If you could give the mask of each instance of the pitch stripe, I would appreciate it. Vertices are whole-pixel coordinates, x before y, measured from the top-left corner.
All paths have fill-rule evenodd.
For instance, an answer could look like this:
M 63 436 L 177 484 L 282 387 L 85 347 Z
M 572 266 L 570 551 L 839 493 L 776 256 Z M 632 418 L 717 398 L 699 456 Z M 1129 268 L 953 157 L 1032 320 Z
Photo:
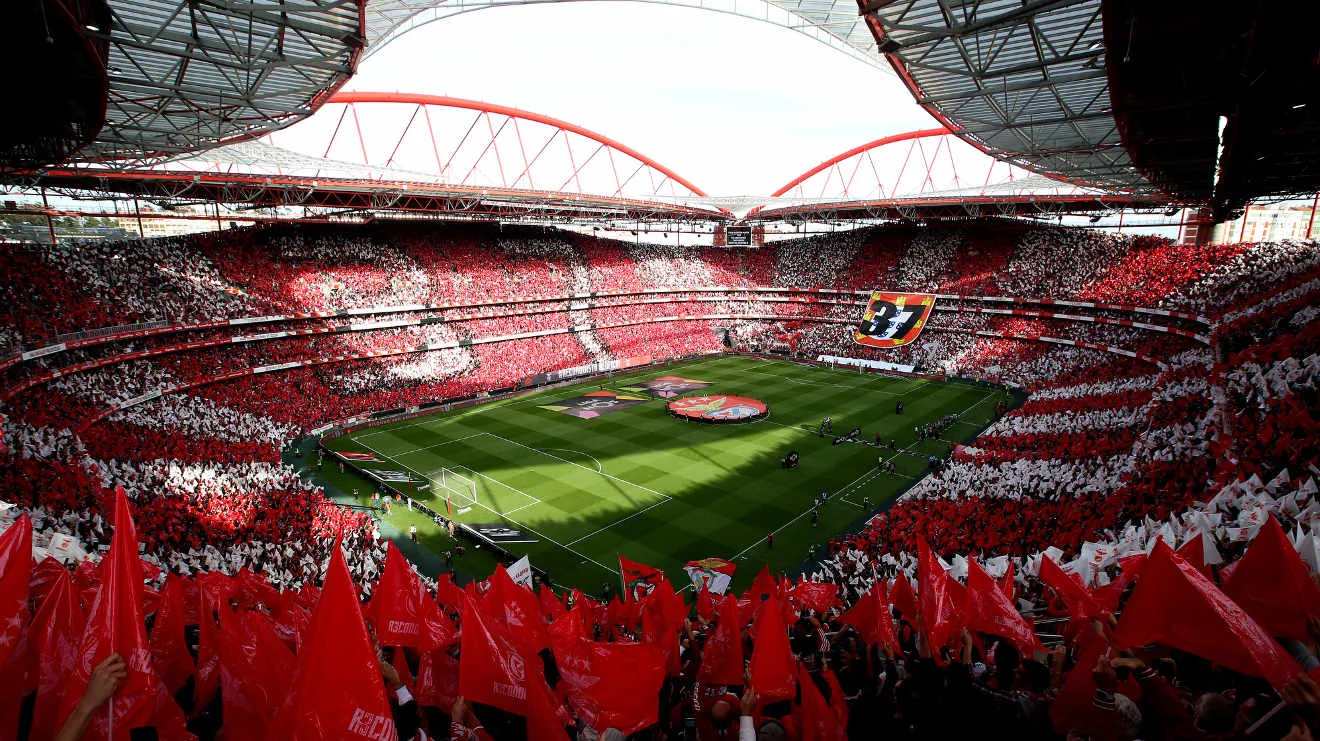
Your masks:
M 598 473 L 603 473 L 603 467 L 598 459 L 591 455 L 578 450 L 548 447 L 546 448 L 537 449 L 539 453 L 548 450 L 556 450 L 562 452 L 570 452 L 585 456 L 592 459 L 596 464 Z
M 570 546 L 591 538 L 612 528 L 628 520 L 638 516 L 658 506 L 669 503 L 671 500 L 668 499 L 657 502 L 601 528 L 577 539 L 569 543 Z
M 535 530 L 529 526 L 525 525 L 478 502 L 473 503 L 480 507 L 525 531 L 533 534 L 579 557 L 584 561 L 592 563 L 613 575 L 618 573 L 617 569 L 609 567 Z M 397 464 L 410 471 L 424 477 L 422 473 L 396 461 Z M 389 458 L 382 453 L 372 449 L 364 443 L 361 444 L 379 455 Z
M 613 475 L 598 471 L 577 463 L 546 452 L 542 449 L 537 449 L 493 433 L 481 433 L 489 436 L 560 461 L 610 479 L 651 493 L 665 498 L 666 501 L 674 498 L 667 494 Z
M 441 447 L 482 435 L 483 433 L 477 433 L 461 437 L 448 440 L 443 442 L 428 446 L 415 448 L 393 454 L 397 457 L 400 457 Z
M 854 392 L 862 390 L 861 386 L 840 384 L 822 381 L 788 377 L 782 374 L 751 370 L 743 370 L 738 373 L 762 375 L 774 378 L 786 383 L 823 387 L 832 387 Z M 866 389 L 866 393 L 879 393 L 894 396 L 901 395 L 894 392 L 877 389 Z

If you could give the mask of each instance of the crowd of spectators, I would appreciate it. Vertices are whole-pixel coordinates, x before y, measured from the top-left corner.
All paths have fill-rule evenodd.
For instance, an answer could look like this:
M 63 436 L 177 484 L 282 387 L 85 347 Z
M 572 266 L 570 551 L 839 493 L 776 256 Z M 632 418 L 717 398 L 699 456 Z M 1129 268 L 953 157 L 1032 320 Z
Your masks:
M 99 577 L 94 566 L 113 542 L 109 505 L 118 486 L 132 502 L 152 601 L 172 578 L 196 585 L 217 574 L 256 580 L 275 593 L 307 595 L 291 636 L 304 630 L 340 535 L 352 577 L 368 598 L 379 588 L 387 553 L 369 519 L 335 506 L 280 458 L 286 441 L 324 419 L 516 386 L 536 373 L 621 357 L 674 357 L 722 350 L 725 330 L 737 348 L 857 356 L 848 326 L 812 320 L 852 316 L 848 303 L 785 303 L 752 292 L 701 302 L 694 293 L 660 305 L 564 301 L 588 293 L 759 286 L 906 290 L 1137 303 L 1209 316 L 1211 345 L 1100 324 L 1066 328 L 1074 340 L 1135 347 L 1164 365 L 1082 348 L 977 336 L 976 329 L 1023 334 L 1063 334 L 1059 321 L 950 312 L 908 349 L 878 357 L 934 370 L 1008 382 L 1030 392 L 1030 399 L 921 481 L 863 531 L 834 541 L 810 579 L 839 587 L 840 605 L 794 602 L 784 630 L 802 674 L 850 738 L 1054 738 L 1073 729 L 1096 738 L 1278 738 L 1316 726 L 1320 690 L 1300 679 L 1275 687 L 1206 663 L 1205 653 L 1115 654 L 1099 661 L 1084 636 L 1113 637 L 1110 621 L 1135 581 L 1127 559 L 1152 554 L 1161 540 L 1218 582 L 1274 517 L 1313 574 L 1318 556 L 1320 434 L 1316 435 L 1320 261 L 1313 243 L 1238 245 L 1214 250 L 1079 230 L 965 225 L 941 228 L 858 231 L 744 251 L 620 244 L 582 236 L 387 225 L 356 233 L 325 227 L 288 227 L 138 243 L 21 248 L 5 254 L 11 278 L 1 280 L 0 349 L 32 348 L 62 332 L 159 319 L 187 322 L 288 313 L 547 298 L 548 311 L 494 313 L 417 326 L 334 332 L 161 355 L 62 376 L 12 399 L 5 410 L 0 487 L 4 525 L 26 512 L 34 529 L 34 552 L 67 564 L 89 611 Z M 807 687 L 780 702 L 757 702 L 746 682 L 702 679 L 706 653 L 731 618 L 699 600 L 655 627 L 647 614 L 577 599 L 582 631 L 614 643 L 674 644 L 675 667 L 658 691 L 658 716 L 636 738 L 679 738 L 690 716 L 702 741 L 737 736 L 740 712 L 752 734 L 776 724 L 805 741 L 820 711 Z M 928 544 L 960 588 L 973 591 L 971 561 L 1014 586 L 1015 606 L 1056 651 L 1040 654 L 976 632 L 935 642 L 902 598 Z M 394 691 L 400 739 L 424 718 L 429 733 L 519 738 L 526 720 L 434 691 L 424 669 L 455 661 L 443 648 L 399 653 L 378 679 Z M 189 388 L 86 422 L 114 405 L 163 388 L 205 382 L 218 373 L 310 358 L 404 352 L 408 354 L 306 367 Z M 189 652 L 201 664 L 206 622 L 256 614 L 282 622 L 287 606 L 232 598 L 229 605 L 189 606 Z M 587 738 L 607 734 L 574 699 L 567 649 L 546 645 L 547 680 L 566 706 L 558 716 Z M 896 607 L 896 647 L 838 620 L 877 589 Z M 1104 615 L 1072 611 L 1073 591 L 1041 575 L 1054 562 L 1110 607 Z M 762 619 L 755 591 L 738 607 L 733 639 L 755 654 Z M 505 346 L 487 342 L 416 354 L 414 347 L 528 331 L 570 330 Z M 212 737 L 230 715 L 220 701 L 190 708 L 193 732 Z M 683 320 L 610 328 L 660 315 L 776 314 L 778 321 Z M 474 615 L 444 583 L 428 585 L 455 628 Z M 24 609 L 34 616 L 54 591 L 34 588 Z M 1304 662 L 1316 661 L 1296 639 L 1286 647 Z M 386 323 L 412 316 L 392 311 L 368 319 Z M 957 718 L 942 710 L 955 705 L 976 709 Z M 771 600 L 795 599 L 772 582 Z M 44 561 L 43 586 L 60 567 Z M 59 369 L 58 355 L 31 367 Z M 546 620 L 563 617 L 543 600 Z

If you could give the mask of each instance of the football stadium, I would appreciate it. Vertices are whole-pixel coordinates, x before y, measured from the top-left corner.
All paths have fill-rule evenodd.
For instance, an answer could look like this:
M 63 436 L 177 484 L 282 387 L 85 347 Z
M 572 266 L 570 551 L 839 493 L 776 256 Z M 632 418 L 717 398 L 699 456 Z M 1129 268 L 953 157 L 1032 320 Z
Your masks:
M 1303 741 L 1320 731 L 1320 169 L 1320 5 L 1218 7 L 1132 0 L 579 0 L 16 0 L 0 10 L 10 27 L 11 104 L 0 133 L 0 741 L 327 739 L 498 741 L 820 741 L 916 739 Z

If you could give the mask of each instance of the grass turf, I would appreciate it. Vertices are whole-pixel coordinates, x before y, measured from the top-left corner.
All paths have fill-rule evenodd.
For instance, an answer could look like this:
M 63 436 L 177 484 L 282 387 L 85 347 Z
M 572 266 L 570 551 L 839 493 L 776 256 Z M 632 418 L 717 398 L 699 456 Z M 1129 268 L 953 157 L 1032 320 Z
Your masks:
M 619 588 L 618 554 L 664 569 L 678 587 L 687 582 L 681 570 L 686 561 L 715 555 L 738 563 L 735 585 L 742 588 L 766 562 L 775 571 L 790 571 L 830 538 L 859 522 L 870 509 L 879 509 L 928 469 L 928 456 L 946 457 L 949 441 L 969 440 L 994 417 L 995 402 L 1009 399 L 1004 392 L 959 382 L 936 382 L 737 357 L 726 357 L 645 369 L 607 382 L 615 388 L 670 374 L 714 383 L 696 394 L 732 394 L 755 397 L 770 405 L 770 417 L 750 424 L 708 425 L 676 420 L 665 411 L 667 400 L 657 399 L 588 420 L 542 407 L 599 389 L 599 380 L 365 430 L 326 443 L 331 450 L 374 453 L 382 462 L 362 464 L 365 469 L 405 469 L 433 483 L 412 497 L 443 513 L 446 493 L 432 477 L 444 466 L 475 481 L 478 502 L 455 519 L 465 523 L 506 523 L 538 541 L 505 545 L 550 574 L 553 581 L 599 595 L 603 583 Z M 832 417 L 835 436 L 861 426 L 864 440 L 896 440 L 902 452 L 855 443 L 833 444 L 833 437 L 815 434 L 824 416 Z M 396 506 L 390 519 L 402 529 L 417 523 L 424 544 L 444 544 L 443 534 L 426 518 Z M 913 429 L 955 412 L 962 417 L 937 440 L 916 441 Z M 794 471 L 780 468 L 780 460 L 791 448 L 799 451 L 802 463 Z M 823 490 L 831 494 L 814 527 L 811 515 L 813 499 Z M 895 474 L 880 472 L 876 459 L 894 460 Z M 897 400 L 905 402 L 904 414 L 894 414 Z M 774 531 L 774 548 L 767 547 L 766 534 Z M 362 479 L 364 492 L 375 484 Z M 407 484 L 395 488 L 409 495 Z

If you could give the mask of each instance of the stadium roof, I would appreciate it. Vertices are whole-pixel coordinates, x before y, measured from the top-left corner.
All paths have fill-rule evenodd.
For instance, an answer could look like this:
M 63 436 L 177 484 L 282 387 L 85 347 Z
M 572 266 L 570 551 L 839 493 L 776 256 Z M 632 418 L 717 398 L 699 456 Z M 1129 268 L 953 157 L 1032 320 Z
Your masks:
M 765 3 L 734 0 L 652 0 L 664 4 L 724 12 L 774 23 L 806 34 L 878 67 L 888 67 L 876 43 L 924 108 L 961 137 L 990 154 L 1025 168 L 1072 182 L 1135 195 L 1153 191 L 1124 151 L 1110 106 L 1105 66 L 1100 0 L 871 0 L 859 11 L 857 0 L 769 0 Z M 432 0 L 374 0 L 367 9 L 367 36 L 373 50 L 410 29 L 461 13 L 492 7 L 555 2 L 559 0 L 479 0 L 457 3 Z
M 874 38 L 858 12 L 856 1 L 850 0 L 640 0 L 653 4 L 693 8 L 729 14 L 769 23 L 799 32 L 879 68 L 888 68 L 876 50 Z M 366 33 L 369 55 L 405 32 L 429 23 L 462 14 L 490 8 L 566 2 L 572 0 L 371 0 L 366 10 Z
M 1007 163 L 1124 198 L 1160 200 L 1163 193 L 1186 201 L 1212 201 L 1221 217 L 1254 196 L 1310 192 L 1320 180 L 1315 171 L 1317 93 L 1314 33 L 1307 36 L 1317 5 L 1298 18 L 1255 13 L 1238 24 L 1195 10 L 1191 0 L 1171 1 L 1161 15 L 1137 15 L 1138 0 L 646 0 L 656 4 L 703 9 L 759 20 L 799 32 L 877 67 L 894 71 L 925 109 L 962 139 Z M 104 0 L 111 22 L 84 23 L 89 39 L 106 44 L 107 103 L 104 127 L 65 164 L 96 163 L 133 168 L 265 134 L 309 116 L 352 75 L 360 59 L 413 28 L 474 10 L 568 0 L 139 0 Z M 1229 122 L 1219 128 L 1219 157 L 1215 149 L 1214 121 Z M 1105 51 L 1124 48 L 1121 60 Z
M 108 101 L 105 123 L 96 139 L 75 156 L 81 161 L 125 160 L 132 163 L 159 159 L 265 133 L 305 117 L 352 74 L 365 43 L 363 11 L 359 0 L 287 0 L 277 3 L 242 0 L 173 1 L 109 0 L 111 23 L 108 29 L 88 27 L 90 36 L 108 40 Z
M 870 0 L 862 10 L 870 14 L 875 38 L 924 108 L 983 150 L 1045 175 L 1122 192 L 1140 192 L 1152 189 L 1128 158 L 1112 113 L 1104 55 L 1102 4 L 1099 0 Z

